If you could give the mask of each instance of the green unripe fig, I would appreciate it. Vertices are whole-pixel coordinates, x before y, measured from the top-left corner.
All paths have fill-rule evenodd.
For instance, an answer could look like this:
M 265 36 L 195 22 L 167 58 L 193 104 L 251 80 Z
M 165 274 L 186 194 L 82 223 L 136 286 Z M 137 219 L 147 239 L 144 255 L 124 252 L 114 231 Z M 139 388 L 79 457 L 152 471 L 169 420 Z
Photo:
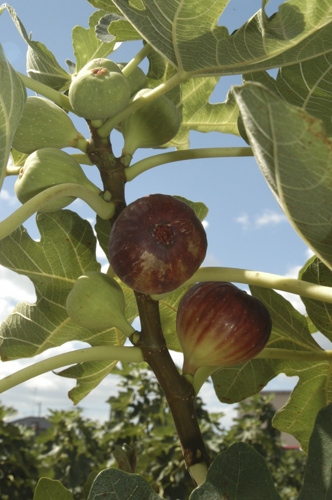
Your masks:
M 91 271 L 80 277 L 78 279 L 67 297 L 66 304 L 67 313 L 72 321 L 82 327 L 93 330 L 106 330 L 115 327 L 122 331 L 125 335 L 129 336 L 135 331 L 125 317 L 125 299 L 121 287 L 113 278 L 106 274 L 96 271 Z
M 106 66 L 98 66 L 90 69 L 82 68 L 74 78 L 69 88 L 69 97 L 70 103 L 75 113 L 80 116 L 90 120 L 105 120 L 122 110 L 128 104 L 130 97 L 130 86 L 128 80 L 122 75 L 121 71 L 110 71 Z
M 131 91 L 131 96 L 132 96 L 147 85 L 147 78 L 145 74 L 141 68 L 138 67 L 137 66 L 127 78 L 129 82 Z M 118 66 L 121 70 L 126 66 L 126 63 L 119 63 Z
M 124 144 L 123 153 L 132 155 L 138 148 L 154 148 L 162 146 L 173 138 L 179 130 L 181 123 L 181 113 L 170 99 L 163 95 L 148 103 L 126 118 L 121 124 L 121 129 L 125 140 Z M 136 93 L 132 99 L 133 102 L 140 97 L 149 93 L 150 89 L 145 88 Z
M 19 124 L 14 136 L 12 144 L 13 148 L 20 152 L 29 154 L 39 149 L 47 147 L 52 147 L 61 149 L 65 147 L 76 147 L 79 140 L 85 140 L 82 135 L 76 129 L 70 118 L 64 110 L 49 100 L 42 97 L 34 96 L 29 96 L 26 101 Z
M 100 190 L 85 175 L 81 167 L 77 161 L 65 152 L 56 148 L 43 148 L 29 155 L 20 171 L 14 186 L 15 193 L 20 202 L 24 203 L 40 192 L 52 186 L 67 183 L 76 183 L 85 186 L 99 194 Z M 55 200 L 45 205 L 41 211 L 46 212 L 55 211 L 65 207 L 74 201 L 75 197 L 66 196 Z

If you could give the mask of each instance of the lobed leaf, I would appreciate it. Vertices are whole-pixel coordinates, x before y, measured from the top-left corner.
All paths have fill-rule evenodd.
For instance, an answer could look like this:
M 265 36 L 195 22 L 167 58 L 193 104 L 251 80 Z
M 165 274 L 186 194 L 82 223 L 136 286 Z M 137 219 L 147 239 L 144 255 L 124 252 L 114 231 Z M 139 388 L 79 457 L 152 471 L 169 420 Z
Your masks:
M 260 499 L 269 500 L 281 500 L 274 486 L 272 478 L 265 462 L 262 456 L 247 444 L 239 442 L 234 444 L 224 452 L 217 457 L 209 468 L 206 479 L 190 496 L 190 500 L 203 500 L 207 499 L 212 500 L 227 499 L 234 500 L 256 500 Z
M 332 492 L 331 478 L 332 460 L 332 450 L 331 446 L 332 432 L 332 404 L 330 404 L 320 410 L 316 419 L 314 429 L 310 438 L 308 456 L 303 485 L 298 500 L 311 500 L 314 498 L 321 499 L 330 497 Z
M 68 89 L 70 82 L 70 75 L 60 66 L 55 57 L 46 47 L 45 45 L 37 41 L 33 41 L 28 35 L 22 23 L 18 17 L 14 9 L 7 4 L 3 4 L 0 8 L 0 15 L 6 7 L 18 31 L 28 46 L 27 59 L 27 72 L 29 77 L 51 87 L 52 88 L 59 91 L 64 91 Z
M 304 450 L 307 450 L 309 438 L 313 428 L 315 418 L 319 410 L 331 400 L 331 388 L 329 362 L 309 362 L 291 361 L 280 359 L 255 359 L 250 362 L 227 368 L 220 369 L 211 376 L 217 396 L 222 402 L 231 403 L 238 402 L 258 392 L 272 379 L 281 373 L 291 376 L 298 376 L 299 380 L 288 401 L 284 407 L 276 413 L 272 424 L 281 431 L 289 433 L 296 437 Z M 251 286 L 251 292 L 263 302 L 270 312 L 273 326 L 270 340 L 267 347 L 289 350 L 314 352 L 321 349 L 311 336 L 306 318 L 302 315 L 284 298 L 272 290 Z
M 145 0 L 138 7 L 129 0 L 113 0 L 113 2 L 148 43 L 158 52 L 164 55 L 169 62 L 181 71 L 199 74 L 209 73 L 228 74 L 242 73 L 254 70 L 271 68 L 291 64 L 323 54 L 331 50 L 331 39 L 330 34 L 332 18 L 332 6 L 329 1 L 313 0 L 290 0 L 280 5 L 278 12 L 269 18 L 262 8 L 231 36 L 226 27 L 216 25 L 229 0 L 208 0 L 204 2 L 188 0 L 181 1 Z
M 1 79 L 0 94 L 0 190 L 6 173 L 6 169 L 10 154 L 12 141 L 21 116 L 27 95 L 25 87 L 19 77 L 6 58 L 0 44 L 0 75 Z
M 62 484 L 60 481 L 44 477 L 39 480 L 36 487 L 34 494 L 33 500 L 73 500 L 73 496 L 71 492 L 66 488 Z
M 331 92 L 332 84 L 332 51 L 318 57 L 292 65 L 283 67 L 279 69 L 276 79 L 272 78 L 267 72 L 257 72 L 244 75 L 244 82 L 252 81 L 260 83 L 274 92 L 287 102 L 301 108 L 312 116 L 322 120 L 327 136 L 331 137 L 332 133 L 332 123 L 331 119 L 332 109 L 332 96 Z
M 115 41 L 103 42 L 96 35 L 95 30 L 100 20 L 105 15 L 105 11 L 96 11 L 89 17 L 89 28 L 87 29 L 80 26 L 75 26 L 72 31 L 72 39 L 75 57 L 76 59 L 76 73 L 81 69 L 90 61 L 97 58 L 105 58 L 114 51 Z
M 247 83 L 243 86 L 233 88 L 244 123 L 245 128 L 260 168 L 277 200 L 294 228 L 306 243 L 327 266 L 332 268 L 332 239 L 330 215 L 332 211 L 332 187 L 330 179 L 330 167 L 332 155 L 332 143 L 327 137 L 321 121 L 299 108 L 289 104 L 259 83 Z
M 87 500 L 96 500 L 100 498 L 121 498 L 121 500 L 161 500 L 161 497 L 155 493 L 149 484 L 140 476 L 136 474 L 130 474 L 114 468 L 106 469 L 99 473 L 93 483 Z

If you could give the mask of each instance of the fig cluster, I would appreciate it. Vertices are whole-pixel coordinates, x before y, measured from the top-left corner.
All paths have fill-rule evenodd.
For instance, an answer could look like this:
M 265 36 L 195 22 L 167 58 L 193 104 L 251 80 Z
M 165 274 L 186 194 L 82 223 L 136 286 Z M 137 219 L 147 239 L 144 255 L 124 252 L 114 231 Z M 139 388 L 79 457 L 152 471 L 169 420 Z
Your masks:
M 205 366 L 220 367 L 232 366 L 249 361 L 262 351 L 269 339 L 272 326 L 272 322 L 268 309 L 260 300 L 228 282 L 204 282 L 195 284 L 182 298 L 178 307 L 176 323 L 177 333 L 184 357 L 183 368 L 183 373 L 194 375 L 198 368 Z
M 126 207 L 117 219 L 112 228 L 109 241 L 109 255 L 110 263 L 114 271 L 123 282 L 136 291 L 146 294 L 160 294 L 170 292 L 179 287 L 194 274 L 201 264 L 205 257 L 207 248 L 207 239 L 203 225 L 192 208 L 186 203 L 172 196 L 160 194 L 155 194 L 138 199 Z

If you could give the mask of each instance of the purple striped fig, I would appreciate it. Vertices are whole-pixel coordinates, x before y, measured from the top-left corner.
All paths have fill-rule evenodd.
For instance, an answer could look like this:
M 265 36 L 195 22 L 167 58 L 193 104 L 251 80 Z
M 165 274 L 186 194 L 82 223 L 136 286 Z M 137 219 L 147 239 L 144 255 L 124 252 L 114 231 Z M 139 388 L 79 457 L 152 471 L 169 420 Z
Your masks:
M 202 224 L 192 208 L 186 203 L 168 195 L 156 194 L 137 199 L 123 210 L 113 226 L 110 236 L 109 245 L 109 251 L 110 263 L 114 271 L 123 282 L 136 291 L 147 294 L 160 294 L 172 291 L 179 287 L 195 273 L 204 259 L 207 247 L 206 233 Z
M 197 369 L 203 366 L 225 367 L 239 364 L 250 360 L 263 350 L 267 343 L 270 335 L 272 326 L 270 314 L 266 307 L 259 299 L 248 294 L 231 283 L 225 282 L 203 282 L 195 285 L 183 296 L 179 304 L 177 315 L 176 325 L 179 341 L 184 354 L 183 373 L 194 375 Z

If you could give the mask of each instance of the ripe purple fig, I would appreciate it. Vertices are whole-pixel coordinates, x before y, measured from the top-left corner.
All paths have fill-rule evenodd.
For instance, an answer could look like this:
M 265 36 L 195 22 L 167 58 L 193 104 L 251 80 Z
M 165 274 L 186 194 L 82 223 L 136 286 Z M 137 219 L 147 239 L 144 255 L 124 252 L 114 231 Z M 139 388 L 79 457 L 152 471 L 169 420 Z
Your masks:
M 248 294 L 231 283 L 225 282 L 204 282 L 195 284 L 182 298 L 178 307 L 176 325 L 179 341 L 184 354 L 183 373 L 194 375 L 197 369 L 203 366 L 210 366 L 223 367 L 236 365 L 250 360 L 263 350 L 269 340 L 272 324 L 269 312 L 265 306 L 259 299 Z
M 109 254 L 111 266 L 120 279 L 131 288 L 139 292 L 147 294 L 160 294 L 170 292 L 179 287 L 194 274 L 204 259 L 207 247 L 207 241 L 204 227 L 191 207 L 186 203 L 168 195 L 156 194 L 137 199 L 123 210 L 113 226 L 110 236 L 109 245 Z

